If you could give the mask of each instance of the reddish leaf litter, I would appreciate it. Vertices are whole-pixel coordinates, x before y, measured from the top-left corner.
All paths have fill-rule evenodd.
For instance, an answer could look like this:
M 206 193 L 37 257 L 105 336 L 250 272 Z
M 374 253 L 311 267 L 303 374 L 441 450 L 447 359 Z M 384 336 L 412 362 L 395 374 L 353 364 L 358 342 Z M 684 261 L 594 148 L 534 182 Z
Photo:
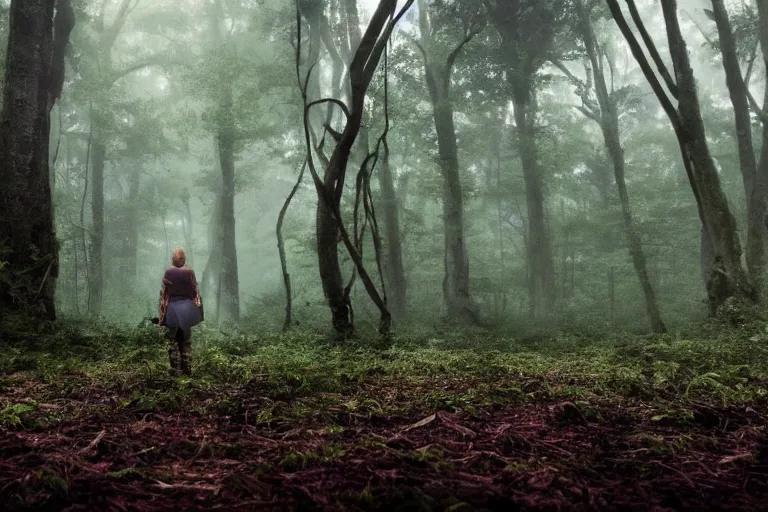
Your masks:
M 440 411 L 412 418 L 372 416 L 334 410 L 325 411 L 325 423 L 313 419 L 286 425 L 277 422 L 253 424 L 259 411 L 234 416 L 130 411 L 116 408 L 88 417 L 64 420 L 51 427 L 0 429 L 0 509 L 7 510 L 288 510 L 506 510 L 563 511 L 768 510 L 768 435 L 764 413 L 748 408 L 716 409 L 703 404 L 688 406 L 693 415 L 663 415 L 643 403 L 590 407 L 565 403 L 486 408 L 473 413 Z

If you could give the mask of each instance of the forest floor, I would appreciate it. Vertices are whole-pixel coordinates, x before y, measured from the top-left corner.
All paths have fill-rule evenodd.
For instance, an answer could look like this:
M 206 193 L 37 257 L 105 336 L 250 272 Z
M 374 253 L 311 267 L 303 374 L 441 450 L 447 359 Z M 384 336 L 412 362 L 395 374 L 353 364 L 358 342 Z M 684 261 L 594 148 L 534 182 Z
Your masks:
M 44 332 L 0 336 L 0 510 L 401 510 L 460 511 L 483 510 L 763 510 L 768 500 L 768 333 L 763 326 L 689 336 L 561 335 L 516 340 L 479 334 L 397 336 L 392 347 L 332 344 L 306 332 L 264 336 L 199 329 L 194 338 L 193 378 L 168 378 L 164 342 L 154 327 L 121 330 L 70 325 Z

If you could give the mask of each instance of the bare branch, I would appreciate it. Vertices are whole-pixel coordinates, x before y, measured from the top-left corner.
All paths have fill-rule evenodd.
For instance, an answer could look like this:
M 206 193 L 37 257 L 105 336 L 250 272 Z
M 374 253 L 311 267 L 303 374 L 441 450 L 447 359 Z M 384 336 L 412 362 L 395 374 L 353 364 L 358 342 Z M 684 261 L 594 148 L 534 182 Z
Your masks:
M 340 100 L 333 98 L 324 98 L 317 100 L 313 101 L 307 105 L 308 110 L 313 106 L 322 104 L 329 103 L 337 105 L 342 111 L 347 119 L 349 119 L 350 115 L 349 109 L 348 109 L 347 105 Z
M 638 41 L 629 27 L 616 0 L 606 0 L 609 8 L 615 21 L 630 47 L 631 51 L 641 68 L 645 76 L 674 126 L 677 131 L 680 127 L 680 122 L 678 113 L 667 95 L 644 54 L 642 49 Z
M 468 31 L 463 39 L 458 45 L 448 56 L 446 60 L 444 79 L 445 83 L 443 84 L 447 91 L 447 89 L 449 84 L 454 63 L 458 55 L 466 44 L 468 43 L 483 30 L 483 27 L 476 27 Z
M 672 78 L 644 24 L 635 4 L 634 0 L 626 0 L 632 18 L 660 74 L 664 80 L 669 90 L 673 97 L 678 98 L 679 94 L 677 85 Z

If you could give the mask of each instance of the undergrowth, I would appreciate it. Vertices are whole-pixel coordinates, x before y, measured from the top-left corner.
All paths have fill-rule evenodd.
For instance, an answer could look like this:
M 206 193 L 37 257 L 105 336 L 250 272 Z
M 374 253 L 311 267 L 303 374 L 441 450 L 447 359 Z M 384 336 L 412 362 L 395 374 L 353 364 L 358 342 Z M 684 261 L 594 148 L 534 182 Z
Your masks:
M 6 329 L 0 341 L 0 391 L 20 380 L 34 381 L 43 386 L 22 405 L 0 397 L 0 421 L 6 426 L 22 426 L 21 418 L 35 411 L 31 400 L 44 400 L 55 395 L 74 399 L 96 388 L 113 394 L 112 407 L 131 407 L 149 411 L 189 409 L 217 413 L 244 414 L 248 409 L 244 396 L 259 395 L 267 405 L 258 408 L 263 420 L 317 414 L 316 407 L 341 406 L 374 414 L 405 413 L 410 410 L 464 410 L 501 404 L 564 400 L 586 403 L 638 399 L 653 403 L 682 405 L 699 401 L 742 405 L 768 398 L 768 331 L 764 324 L 735 329 L 710 330 L 692 338 L 678 334 L 641 336 L 609 332 L 599 337 L 562 332 L 519 339 L 476 332 L 397 334 L 386 348 L 360 338 L 343 345 L 319 334 L 299 331 L 277 334 L 226 332 L 208 327 L 197 328 L 193 336 L 193 379 L 174 379 L 168 376 L 166 347 L 162 332 L 154 326 L 126 327 L 67 323 L 52 327 Z

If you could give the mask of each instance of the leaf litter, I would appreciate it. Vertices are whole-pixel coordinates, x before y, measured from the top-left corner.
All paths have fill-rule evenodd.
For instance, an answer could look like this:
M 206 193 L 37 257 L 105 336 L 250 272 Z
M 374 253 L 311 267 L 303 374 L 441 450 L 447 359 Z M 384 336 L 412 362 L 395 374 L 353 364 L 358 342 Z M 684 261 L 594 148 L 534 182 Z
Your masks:
M 135 404 L 122 407 L 85 408 L 50 423 L 0 427 L 0 509 L 7 510 L 285 510 L 539 510 L 543 511 L 634 510 L 760 510 L 768 500 L 768 436 L 765 407 L 723 407 L 702 402 L 691 405 L 691 412 L 680 421 L 639 400 L 585 406 L 568 401 L 497 404 L 472 408 L 428 411 L 416 406 L 411 412 L 363 414 L 340 407 L 277 421 L 255 421 L 256 410 L 247 414 L 185 409 L 147 412 Z M 413 390 L 366 386 L 367 399 L 386 405 L 388 396 L 407 396 Z M 245 387 L 237 398 L 240 408 L 266 402 Z M 108 391 L 89 390 L 90 404 L 111 403 Z M 61 408 L 46 406 L 36 408 L 43 416 Z M 365 399 L 340 395 L 339 400 Z M 216 404 L 215 395 L 206 402 Z

